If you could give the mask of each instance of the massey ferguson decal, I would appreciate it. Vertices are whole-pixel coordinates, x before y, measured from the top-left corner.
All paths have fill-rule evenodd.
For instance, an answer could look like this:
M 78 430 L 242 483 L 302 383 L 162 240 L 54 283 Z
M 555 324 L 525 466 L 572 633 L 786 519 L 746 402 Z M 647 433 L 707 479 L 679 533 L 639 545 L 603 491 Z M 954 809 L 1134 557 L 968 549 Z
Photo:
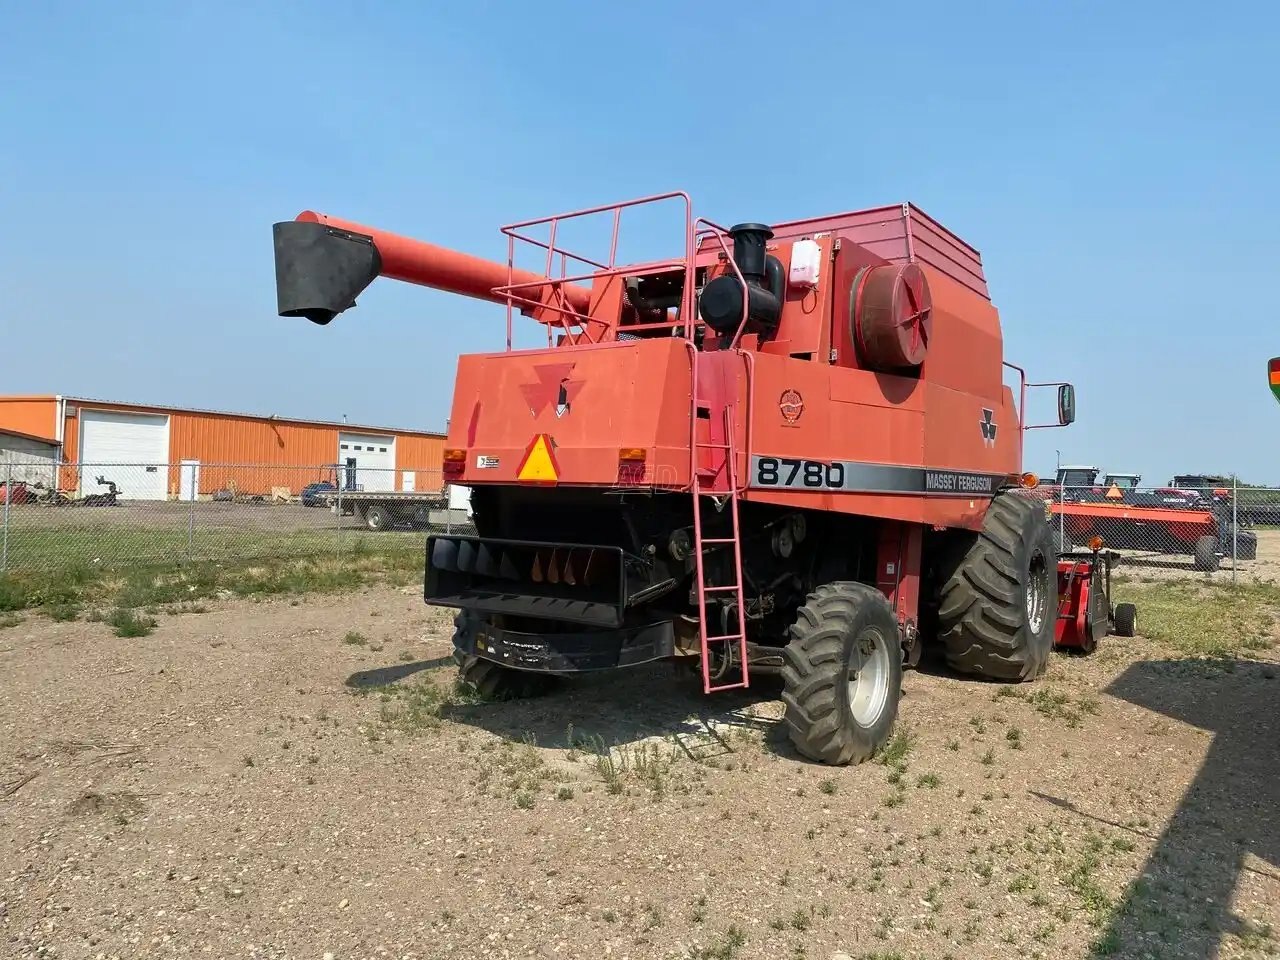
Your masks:
M 984 443 L 988 447 L 993 447 L 995 443 L 998 427 L 994 420 L 994 410 L 983 407 L 981 419 L 979 424 Z
M 788 424 L 795 424 L 804 411 L 804 402 L 800 393 L 793 389 L 786 389 L 779 398 L 779 409 L 784 420 Z

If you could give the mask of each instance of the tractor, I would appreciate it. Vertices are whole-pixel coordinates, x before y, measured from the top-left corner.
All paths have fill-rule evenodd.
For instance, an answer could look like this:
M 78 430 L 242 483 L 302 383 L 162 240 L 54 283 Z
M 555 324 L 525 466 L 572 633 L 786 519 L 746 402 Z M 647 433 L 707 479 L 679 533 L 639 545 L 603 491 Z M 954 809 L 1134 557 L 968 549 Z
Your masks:
M 327 325 L 380 276 L 479 298 L 506 307 L 506 349 L 459 357 L 443 465 L 445 482 L 470 487 L 475 535 L 433 534 L 426 541 L 424 600 L 457 610 L 454 642 L 461 677 L 490 698 L 534 695 L 573 675 L 677 658 L 699 671 L 704 693 L 747 688 L 755 675 L 780 674 L 788 735 L 802 756 L 840 766 L 868 759 L 888 738 L 898 711 L 903 671 L 935 645 L 953 670 L 999 681 L 1031 681 L 1046 669 L 1060 621 L 1079 620 L 1079 589 L 1064 592 L 1044 501 L 1024 494 L 1034 478 L 1021 472 L 1024 431 L 1074 422 L 1076 393 L 1068 383 L 1029 383 L 1024 370 L 1003 360 L 1001 327 L 977 251 L 910 203 L 775 224 L 744 222 L 727 228 L 694 214 L 689 196 L 676 192 L 505 225 L 506 263 L 493 262 L 310 210 L 273 226 L 279 314 Z M 640 210 L 662 204 L 675 213 L 668 258 L 620 263 L 620 226 Z M 1057 389 L 1056 423 L 1024 423 L 1028 389 Z M 512 325 L 520 316 L 542 325 L 546 347 L 513 349 Z M 589 218 L 602 225 L 599 249 L 568 249 L 562 239 Z M 1091 614 L 1093 631 L 1110 625 L 1109 598 L 1105 615 Z

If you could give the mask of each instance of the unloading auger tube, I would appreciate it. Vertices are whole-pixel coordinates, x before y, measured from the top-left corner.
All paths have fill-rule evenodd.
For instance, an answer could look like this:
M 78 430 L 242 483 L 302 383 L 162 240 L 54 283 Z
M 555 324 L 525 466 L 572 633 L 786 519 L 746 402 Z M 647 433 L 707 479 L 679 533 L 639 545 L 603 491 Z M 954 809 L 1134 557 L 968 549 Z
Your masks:
M 536 284 L 548 278 L 528 271 L 508 269 L 506 265 L 317 212 L 303 211 L 293 220 L 273 224 L 278 312 L 283 317 L 303 317 L 321 326 L 330 322 L 336 315 L 354 306 L 357 297 L 379 276 L 497 303 L 506 303 L 506 295 L 494 293 L 495 288 L 510 284 Z M 558 290 L 573 310 L 586 312 L 591 293 L 581 286 L 560 283 Z

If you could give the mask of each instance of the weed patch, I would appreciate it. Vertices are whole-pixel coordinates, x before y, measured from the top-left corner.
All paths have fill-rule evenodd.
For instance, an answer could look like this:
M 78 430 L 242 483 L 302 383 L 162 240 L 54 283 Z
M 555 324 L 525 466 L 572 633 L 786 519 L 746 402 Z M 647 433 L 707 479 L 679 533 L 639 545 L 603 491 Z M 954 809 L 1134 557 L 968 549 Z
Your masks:
M 718 938 L 708 945 L 691 947 L 688 952 L 688 960 L 732 960 L 746 943 L 746 936 L 738 925 L 731 925 Z
M 401 585 L 420 573 L 421 557 L 417 550 L 391 549 L 385 552 L 352 549 L 340 557 L 325 555 L 267 557 L 250 564 L 207 561 L 100 564 L 60 557 L 44 566 L 0 574 L 0 612 L 71 605 L 91 605 L 126 608 L 167 607 L 229 594 L 243 597 L 341 592 L 375 581 Z M 117 554 L 122 557 L 133 556 L 127 547 Z
M 107 622 L 114 628 L 115 636 L 130 638 L 146 636 L 152 632 L 157 624 L 156 620 L 146 614 L 141 615 L 132 609 L 116 607 L 108 617 Z
M 585 739 L 584 744 L 592 752 L 592 763 L 607 792 L 614 795 L 623 793 L 629 784 L 634 784 L 649 792 L 651 799 L 658 801 L 674 791 L 686 794 L 690 792 L 689 781 L 676 770 L 682 755 L 674 745 L 646 742 L 630 745 L 607 746 L 602 737 Z
M 44 613 L 51 619 L 60 622 L 76 621 L 80 615 L 82 608 L 78 602 L 59 602 L 47 605 L 44 609 Z
M 1280 586 L 1268 583 L 1231 585 L 1209 584 L 1191 581 L 1170 581 L 1161 583 L 1125 584 L 1118 599 L 1135 603 L 1140 611 L 1140 624 L 1143 635 L 1168 643 L 1189 655 L 1216 657 L 1236 656 L 1249 651 L 1268 649 L 1274 645 L 1271 630 L 1275 622 L 1274 611 L 1280 604 Z

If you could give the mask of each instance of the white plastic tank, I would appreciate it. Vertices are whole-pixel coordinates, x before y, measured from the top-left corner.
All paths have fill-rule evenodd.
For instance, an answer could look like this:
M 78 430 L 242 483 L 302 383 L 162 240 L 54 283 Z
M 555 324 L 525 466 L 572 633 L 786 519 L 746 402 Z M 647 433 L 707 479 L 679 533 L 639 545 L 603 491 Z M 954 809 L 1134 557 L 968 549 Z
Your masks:
M 821 260 L 821 248 L 815 240 L 803 239 L 793 243 L 788 283 L 791 288 L 812 289 L 818 286 Z

